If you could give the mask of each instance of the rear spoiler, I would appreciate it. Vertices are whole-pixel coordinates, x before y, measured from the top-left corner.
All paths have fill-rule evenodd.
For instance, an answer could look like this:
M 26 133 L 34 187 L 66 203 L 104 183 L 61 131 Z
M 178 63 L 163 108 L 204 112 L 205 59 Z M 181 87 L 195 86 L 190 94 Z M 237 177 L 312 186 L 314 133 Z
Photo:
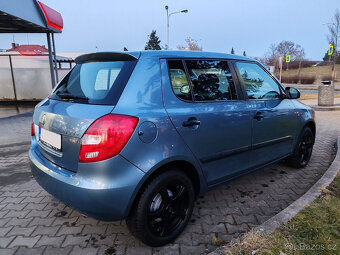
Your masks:
M 76 64 L 79 64 L 89 62 L 98 62 L 117 61 L 131 61 L 138 60 L 140 56 L 141 52 L 122 53 L 124 52 L 100 52 L 98 53 L 94 53 L 86 54 L 79 56 L 75 59 Z

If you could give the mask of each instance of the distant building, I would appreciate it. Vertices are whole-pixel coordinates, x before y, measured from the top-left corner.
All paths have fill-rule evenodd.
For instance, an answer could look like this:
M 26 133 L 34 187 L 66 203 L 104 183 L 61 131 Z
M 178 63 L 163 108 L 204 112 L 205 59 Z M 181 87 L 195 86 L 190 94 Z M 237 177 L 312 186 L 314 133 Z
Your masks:
M 43 55 L 48 54 L 48 49 L 45 48 L 45 45 L 20 45 L 16 43 L 12 43 L 12 48 L 5 51 L 7 52 L 11 52 L 13 51 L 18 52 L 22 55 Z

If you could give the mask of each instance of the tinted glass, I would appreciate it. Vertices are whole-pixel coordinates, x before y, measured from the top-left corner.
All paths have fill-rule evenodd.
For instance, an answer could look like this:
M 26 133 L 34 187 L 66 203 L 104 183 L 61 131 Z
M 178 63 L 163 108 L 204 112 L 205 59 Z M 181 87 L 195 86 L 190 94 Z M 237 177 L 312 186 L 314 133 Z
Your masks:
M 114 98 L 121 95 L 116 95 L 121 93 L 127 82 L 127 81 L 131 74 L 136 61 L 114 61 L 112 62 L 94 62 L 79 64 L 76 65 L 72 70 L 60 83 L 52 96 L 53 99 L 64 100 L 72 100 L 80 103 L 99 104 L 115 104 Z M 88 98 L 85 100 L 81 98 Z
M 230 70 L 227 61 L 211 60 L 187 60 L 186 63 L 191 81 L 195 101 L 225 100 L 229 100 L 236 99 L 236 96 L 234 84 Z
M 181 60 L 169 60 L 168 63 L 169 72 L 171 84 L 174 92 L 178 97 L 183 99 L 186 100 L 192 100 L 192 96 L 187 78 L 183 64 Z
M 263 70 L 260 66 L 255 63 L 241 62 L 237 62 L 236 65 L 240 73 L 244 85 L 249 98 L 250 99 L 271 99 L 280 98 L 281 92 L 277 83 L 270 77 L 268 73 Z

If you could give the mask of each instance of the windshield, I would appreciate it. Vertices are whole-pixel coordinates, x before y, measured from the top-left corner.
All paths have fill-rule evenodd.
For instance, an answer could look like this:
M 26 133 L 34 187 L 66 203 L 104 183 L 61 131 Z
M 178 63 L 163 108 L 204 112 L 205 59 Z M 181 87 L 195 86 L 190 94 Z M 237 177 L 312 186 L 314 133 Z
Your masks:
M 94 62 L 78 64 L 69 72 L 54 91 L 50 98 L 60 100 L 71 101 L 79 103 L 98 104 L 112 105 L 116 104 L 131 74 L 136 63 L 136 61 L 113 61 L 111 62 Z

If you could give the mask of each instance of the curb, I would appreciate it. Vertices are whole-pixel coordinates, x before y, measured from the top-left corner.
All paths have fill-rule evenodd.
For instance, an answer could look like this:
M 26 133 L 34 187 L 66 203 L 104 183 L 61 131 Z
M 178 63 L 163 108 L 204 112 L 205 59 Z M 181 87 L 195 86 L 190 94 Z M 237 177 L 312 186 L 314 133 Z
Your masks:
M 329 186 L 336 176 L 340 168 L 340 135 L 337 139 L 337 151 L 336 156 L 331 165 L 320 179 L 303 195 L 279 213 L 275 215 L 269 219 L 259 226 L 249 231 L 265 234 L 269 234 L 275 231 L 277 228 L 286 223 L 298 214 L 302 210 L 315 200 L 315 199 L 321 195 L 321 190 Z M 214 251 L 207 255 L 219 255 L 224 254 L 224 246 L 218 248 Z
M 325 188 L 330 185 L 330 184 L 334 179 L 340 169 L 340 136 L 337 139 L 337 152 L 336 156 L 334 160 L 330 166 L 324 174 L 307 192 L 282 211 L 268 220 L 258 227 L 254 228 L 254 232 L 255 231 L 261 232 L 267 234 L 271 233 L 277 228 L 283 224 L 287 223 L 291 219 L 303 209 L 321 195 L 321 190 Z
M 313 108 L 316 111 L 340 111 L 340 106 L 323 106 L 313 105 L 309 107 Z

